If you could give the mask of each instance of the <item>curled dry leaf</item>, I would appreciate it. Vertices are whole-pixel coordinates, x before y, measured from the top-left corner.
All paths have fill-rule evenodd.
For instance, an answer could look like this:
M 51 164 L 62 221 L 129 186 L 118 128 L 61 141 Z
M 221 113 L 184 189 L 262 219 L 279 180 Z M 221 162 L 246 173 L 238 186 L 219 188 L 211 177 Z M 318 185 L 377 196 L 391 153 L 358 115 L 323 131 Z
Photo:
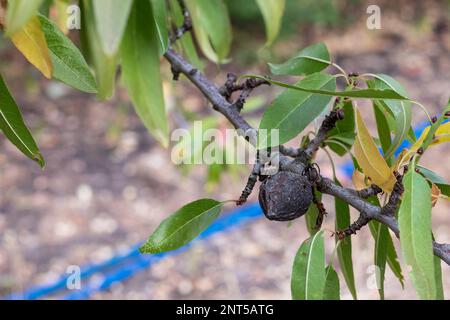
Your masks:
M 50 79 L 52 75 L 52 70 L 53 68 L 51 59 L 45 36 L 41 28 L 39 17 L 35 16 L 15 33 L 12 35 L 11 39 L 16 47 L 26 58 L 32 64 L 39 70 L 40 70 L 45 77 Z

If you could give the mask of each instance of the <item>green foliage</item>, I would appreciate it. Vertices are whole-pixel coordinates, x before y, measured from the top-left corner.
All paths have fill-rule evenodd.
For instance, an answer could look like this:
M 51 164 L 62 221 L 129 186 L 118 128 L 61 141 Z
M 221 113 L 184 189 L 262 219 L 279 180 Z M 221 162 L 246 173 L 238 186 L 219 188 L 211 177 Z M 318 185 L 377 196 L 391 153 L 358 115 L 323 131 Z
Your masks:
M 300 51 L 296 56 L 281 64 L 275 64 L 269 63 L 269 66 L 272 73 L 276 75 L 307 75 L 321 71 L 327 67 L 331 64 L 330 60 L 330 56 L 327 48 L 324 43 L 319 43 L 310 46 Z
M 143 253 L 158 253 L 177 249 L 188 243 L 203 231 L 219 216 L 223 203 L 210 199 L 202 199 L 189 203 L 174 213 L 169 217 L 163 221 L 147 241 L 139 250 Z
M 390 138 L 390 131 L 394 132 L 395 136 L 394 140 L 391 142 L 385 141 L 384 148 L 388 147 L 385 153 L 385 158 L 390 158 L 401 144 L 407 137 L 411 126 L 412 115 L 411 108 L 411 103 L 407 101 L 383 100 L 374 101 L 375 107 L 381 108 L 390 113 L 388 116 L 387 114 L 381 119 L 388 119 L 392 118 L 392 125 L 387 128 L 378 127 L 382 128 L 382 132 L 386 132 L 388 128 L 387 134 Z M 404 88 L 395 80 L 387 75 L 380 74 L 378 75 L 373 75 L 374 79 L 368 82 L 369 88 L 378 89 L 389 89 L 393 90 L 404 97 L 408 97 L 408 94 Z
M 418 165 L 417 167 L 422 175 L 431 182 L 435 184 L 440 190 L 442 194 L 448 197 L 450 197 L 450 185 L 447 181 L 431 170 L 424 167 Z
M 81 29 L 80 34 L 81 42 L 87 59 L 91 64 L 95 72 L 95 76 L 97 84 L 98 94 L 98 98 L 102 100 L 107 99 L 112 97 L 114 93 L 116 72 L 118 58 L 118 54 L 109 54 L 105 53 L 102 47 L 100 37 L 97 31 L 97 22 L 95 19 L 92 1 L 82 0 L 81 4 L 82 12 L 81 16 L 83 28 Z
M 325 274 L 326 272 L 326 278 L 324 292 L 323 296 L 323 300 L 340 300 L 340 286 L 338 274 L 337 274 L 332 265 L 329 265 L 326 269 Z
M 294 259 L 291 281 L 291 288 L 292 298 L 298 300 L 322 300 L 324 296 L 325 285 L 326 281 L 325 258 L 323 231 L 320 231 L 311 238 L 304 241 L 300 247 Z M 334 289 L 335 285 L 328 285 Z

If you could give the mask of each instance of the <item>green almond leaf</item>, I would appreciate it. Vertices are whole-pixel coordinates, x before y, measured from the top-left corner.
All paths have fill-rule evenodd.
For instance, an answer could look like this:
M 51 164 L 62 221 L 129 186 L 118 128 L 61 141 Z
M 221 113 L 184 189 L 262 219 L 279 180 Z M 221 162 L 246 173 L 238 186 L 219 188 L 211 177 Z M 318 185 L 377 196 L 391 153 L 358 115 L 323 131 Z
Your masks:
M 94 0 L 92 2 L 95 15 L 95 23 L 97 32 L 101 45 L 101 47 L 106 55 L 111 56 L 115 55 L 119 48 L 133 1 L 131 0 Z
M 383 105 L 390 110 L 395 121 L 395 125 L 394 129 L 395 135 L 394 139 L 388 150 L 386 150 L 385 155 L 387 159 L 391 157 L 399 146 L 408 136 L 411 125 L 412 115 L 410 102 L 406 101 L 382 100 L 374 103 Z M 386 75 L 380 74 L 374 75 L 375 79 L 367 82 L 370 89 L 391 89 L 403 96 L 408 98 L 408 94 L 404 88 L 394 79 Z
M 140 252 L 152 254 L 175 250 L 185 245 L 191 241 L 203 231 L 219 216 L 223 203 L 210 199 L 200 199 L 184 206 L 163 221 L 149 238 L 145 244 L 140 247 Z
M 259 127 L 259 131 L 258 148 L 264 148 L 268 146 L 273 146 L 284 143 L 295 137 L 306 128 L 306 126 L 322 113 L 329 103 L 330 98 L 325 96 L 317 95 L 307 92 L 302 92 L 294 90 L 286 90 L 278 96 L 264 114 Z M 297 83 L 307 88 L 323 88 L 329 90 L 334 90 L 336 83 L 334 77 L 324 74 L 316 73 L 305 78 Z M 273 141 L 271 131 L 273 129 L 278 130 L 279 136 L 279 141 Z M 261 129 L 267 129 L 262 132 Z
M 311 238 L 304 241 L 300 247 L 295 257 L 291 279 L 291 288 L 292 298 L 296 300 L 322 300 L 324 292 L 326 279 L 325 266 L 325 255 L 324 248 L 323 231 L 320 231 Z
M 188 32 L 183 35 L 174 45 L 180 45 L 180 49 L 186 57 L 189 62 L 199 69 L 203 69 L 203 64 L 198 56 L 197 51 L 190 32 Z M 171 13 L 176 26 L 179 26 L 183 24 L 184 18 L 181 9 L 177 0 L 171 0 L 169 1 Z
M 255 0 L 262 14 L 264 20 L 266 31 L 266 46 L 270 46 L 276 38 L 280 30 L 283 15 L 285 6 L 285 0 Z
M 417 166 L 417 167 L 422 175 L 437 186 L 440 190 L 442 195 L 444 195 L 448 197 L 450 197 L 450 185 L 447 181 L 431 170 L 421 166 Z
M 79 90 L 90 93 L 96 93 L 97 91 L 95 79 L 91 73 L 89 67 L 78 49 L 58 28 L 55 23 L 48 19 L 43 15 L 39 15 L 40 23 L 46 39 L 48 47 L 50 51 L 50 55 L 53 65 L 53 77 Z
M 118 55 L 109 55 L 105 53 L 102 47 L 100 38 L 95 27 L 95 21 L 92 2 L 85 0 L 80 2 L 81 12 L 82 27 L 80 31 L 80 38 L 85 55 L 93 66 L 97 85 L 98 97 L 101 100 L 107 99 L 113 96 L 115 87 L 116 70 L 117 66 Z
M 374 103 L 373 106 L 376 122 L 378 135 L 386 162 L 391 166 L 393 161 L 392 156 L 388 158 L 388 152 L 391 148 L 392 144 L 391 137 L 391 131 L 390 126 L 388 120 L 388 116 L 382 105 L 378 103 Z
M 154 25 L 148 25 L 148 18 L 152 13 L 152 9 L 149 1 L 136 1 L 132 9 L 125 34 L 123 40 L 121 49 L 123 80 L 137 113 L 144 124 L 149 131 L 164 147 L 168 147 L 168 126 L 166 117 L 162 84 L 160 73 L 160 63 L 158 47 L 158 43 L 152 40 L 157 37 L 157 31 Z
M 25 124 L 19 109 L 6 84 L 2 76 L 0 74 L 0 128 L 8 139 L 25 155 L 31 159 L 39 163 L 42 168 L 45 166 L 45 161 L 39 150 L 37 145 Z
M 207 58 L 216 63 L 223 63 L 227 61 L 232 39 L 231 24 L 229 19 L 227 7 L 222 0 L 185 0 L 186 4 L 191 16 L 194 32 L 201 49 Z
M 169 36 L 167 28 L 166 13 L 166 0 L 150 0 L 152 5 L 153 17 L 155 23 L 155 27 L 157 32 L 157 36 L 159 49 L 160 54 L 162 55 L 167 51 L 169 44 Z
M 411 269 L 410 276 L 413 284 L 420 299 L 424 299 L 431 300 L 436 298 L 436 283 L 433 257 L 433 253 L 431 229 L 431 190 L 426 180 L 419 174 L 415 172 L 414 164 L 411 164 L 410 169 L 404 177 L 403 182 L 405 189 L 398 216 L 400 233 L 400 241 L 405 262 Z
M 11 36 L 21 28 L 28 22 L 31 17 L 35 16 L 43 0 L 9 0 L 7 9 L 6 14 L 6 35 Z
M 378 227 L 378 223 L 372 221 L 369 224 L 369 228 L 372 235 L 375 241 L 379 241 L 375 245 L 375 253 L 374 251 L 375 262 L 379 262 L 380 265 L 383 260 L 383 252 L 386 252 L 386 259 L 388 264 L 390 268 L 401 284 L 402 288 L 404 288 L 404 278 L 395 247 L 391 236 L 388 231 L 387 236 L 382 234 L 380 237 L 378 234 L 379 230 Z M 367 200 L 376 206 L 380 206 L 379 198 L 375 197 L 371 197 Z M 385 249 L 382 248 L 384 245 Z M 381 242 L 378 240 L 382 240 Z M 377 280 L 381 278 L 377 278 Z
M 340 300 L 340 287 L 339 278 L 336 272 L 330 264 L 326 269 L 326 279 L 324 292 L 323 296 L 323 300 Z
M 341 240 L 337 248 L 337 254 L 342 273 L 344 277 L 346 283 L 349 290 L 352 295 L 353 299 L 357 300 L 357 294 L 354 275 L 353 267 L 352 252 L 352 248 L 351 237 L 347 237 Z M 347 228 L 350 224 L 350 210 L 349 205 L 345 202 L 336 197 L 335 198 L 335 215 L 336 213 L 335 226 L 336 230 L 343 230 Z M 335 179 L 335 184 L 341 185 L 339 181 Z
M 294 85 L 289 84 L 282 82 L 270 79 L 270 78 L 257 75 L 245 75 L 242 77 L 249 77 L 266 80 L 272 84 L 289 89 L 305 92 L 318 94 L 328 96 L 346 97 L 353 98 L 381 99 L 405 100 L 405 101 L 410 99 L 403 96 L 393 90 L 387 89 L 361 89 L 355 90 L 335 91 L 315 89 L 309 88 L 304 86 Z
M 270 63 L 268 64 L 272 73 L 276 75 L 306 75 L 321 71 L 327 67 L 331 64 L 330 57 L 327 47 L 324 43 L 318 43 L 305 48 L 301 51 L 294 57 L 284 63 L 280 64 L 274 64 Z
M 331 150 L 338 154 L 340 157 L 346 154 L 348 150 L 350 150 L 354 143 L 355 137 L 355 117 L 353 105 L 352 101 L 349 100 L 344 102 L 342 107 L 344 112 L 344 119 L 337 122 L 336 127 L 329 131 L 327 135 L 329 139 L 335 139 L 344 144 L 348 148 L 345 148 L 335 143 L 327 143 Z

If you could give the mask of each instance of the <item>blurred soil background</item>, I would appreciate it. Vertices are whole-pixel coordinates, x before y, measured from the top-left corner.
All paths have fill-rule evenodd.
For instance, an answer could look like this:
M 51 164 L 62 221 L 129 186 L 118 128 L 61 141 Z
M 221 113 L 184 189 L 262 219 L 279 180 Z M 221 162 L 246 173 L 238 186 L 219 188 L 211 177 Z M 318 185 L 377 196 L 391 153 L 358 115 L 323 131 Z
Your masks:
M 244 187 L 249 169 L 244 166 L 229 166 L 207 170 L 206 166 L 177 167 L 170 161 L 171 149 L 163 150 L 148 134 L 133 110 L 123 89 L 119 87 L 113 100 L 104 102 L 55 82 L 44 80 L 15 49 L 3 42 L 0 54 L 0 67 L 48 163 L 44 171 L 17 151 L 11 144 L 0 136 L 0 297 L 32 286 L 50 283 L 66 272 L 67 266 L 101 262 L 146 239 L 164 218 L 185 203 L 206 196 L 221 199 L 236 199 Z M 219 69 L 209 64 L 205 71 L 218 83 L 224 83 L 226 72 L 267 74 L 266 61 L 281 62 L 309 44 L 321 41 L 326 43 L 334 60 L 350 72 L 388 73 L 402 83 L 413 98 L 427 106 L 432 116 L 442 109 L 450 95 L 450 1 L 373 1 L 287 0 L 286 14 L 281 36 L 272 49 L 260 49 L 264 43 L 264 26 L 253 1 L 227 0 L 234 28 L 234 44 L 231 63 Z M 109 290 L 95 294 L 93 299 L 230 299 L 290 299 L 290 268 L 298 246 L 308 235 L 302 218 L 289 225 L 258 219 L 232 231 L 213 236 L 210 240 L 198 243 L 186 252 L 166 258 L 127 281 L 114 284 Z M 165 87 L 172 128 L 188 127 L 192 120 L 213 119 L 215 127 L 229 127 L 220 115 L 213 113 L 198 92 L 186 82 L 172 83 L 169 68 L 165 65 Z M 372 284 L 373 240 L 366 228 L 353 237 L 353 258 L 359 299 L 378 299 L 378 293 Z M 437 146 L 424 156 L 423 163 L 450 181 L 450 144 Z M 438 242 L 450 242 L 449 202 L 439 200 L 433 212 L 434 231 Z M 272 87 L 255 90 L 246 117 L 257 126 L 264 108 L 280 90 Z M 412 299 L 416 297 L 408 278 L 404 291 L 391 271 L 386 269 L 386 299 Z M 368 30 L 366 9 L 369 4 L 378 4 L 381 9 L 382 30 Z M 331 197 L 325 197 L 325 205 L 329 212 L 324 225 L 325 229 L 334 230 L 334 205 Z M 442 264 L 446 297 L 450 297 L 450 267 Z M 317 161 L 325 175 L 331 175 L 331 165 L 322 152 Z M 374 130 L 372 108 L 361 100 L 364 117 Z M 414 106 L 414 125 L 427 120 L 420 108 Z M 340 274 L 342 298 L 347 299 L 351 297 Z M 352 182 L 339 170 L 338 175 L 344 184 L 350 186 Z M 329 237 L 326 241 L 330 259 L 334 241 Z M 349 158 L 335 156 L 336 166 L 345 163 Z

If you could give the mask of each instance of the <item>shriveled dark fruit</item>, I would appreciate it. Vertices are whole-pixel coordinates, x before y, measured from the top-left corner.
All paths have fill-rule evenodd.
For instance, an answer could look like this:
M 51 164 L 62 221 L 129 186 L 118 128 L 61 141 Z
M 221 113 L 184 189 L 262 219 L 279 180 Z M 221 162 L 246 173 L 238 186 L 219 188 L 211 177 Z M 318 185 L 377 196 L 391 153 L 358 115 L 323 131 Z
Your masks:
M 270 176 L 261 184 L 259 194 L 259 201 L 265 215 L 270 220 L 283 221 L 287 221 L 295 219 L 305 214 L 313 200 L 312 193 L 312 187 L 310 182 L 305 176 L 290 172 L 284 171 L 280 171 L 274 175 Z

